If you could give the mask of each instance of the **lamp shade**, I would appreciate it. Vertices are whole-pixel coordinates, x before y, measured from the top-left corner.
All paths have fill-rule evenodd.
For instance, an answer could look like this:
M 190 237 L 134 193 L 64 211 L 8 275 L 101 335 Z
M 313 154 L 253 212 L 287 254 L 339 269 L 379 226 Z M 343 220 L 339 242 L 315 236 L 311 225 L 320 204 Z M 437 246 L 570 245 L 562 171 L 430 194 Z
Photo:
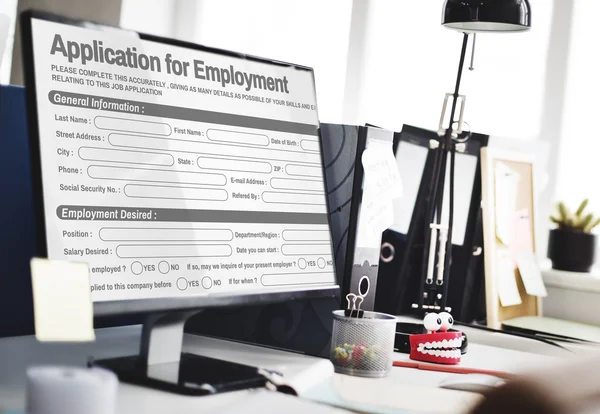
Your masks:
M 446 0 L 443 7 L 442 25 L 446 27 L 466 32 L 496 32 L 519 31 L 528 30 L 531 25 L 531 10 L 528 0 Z

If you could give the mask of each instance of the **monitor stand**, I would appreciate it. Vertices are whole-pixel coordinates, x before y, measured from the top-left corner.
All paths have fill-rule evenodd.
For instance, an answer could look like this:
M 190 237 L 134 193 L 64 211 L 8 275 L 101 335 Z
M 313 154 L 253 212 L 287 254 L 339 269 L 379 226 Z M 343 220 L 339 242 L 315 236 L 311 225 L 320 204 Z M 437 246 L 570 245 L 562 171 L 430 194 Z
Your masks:
M 182 352 L 184 325 L 187 319 L 201 311 L 171 312 L 150 314 L 143 325 L 140 351 L 139 355 L 90 361 L 89 365 L 102 367 L 113 371 L 122 382 L 148 387 L 179 394 L 199 396 L 250 388 L 265 387 L 266 379 L 258 373 L 258 368 L 207 357 Z

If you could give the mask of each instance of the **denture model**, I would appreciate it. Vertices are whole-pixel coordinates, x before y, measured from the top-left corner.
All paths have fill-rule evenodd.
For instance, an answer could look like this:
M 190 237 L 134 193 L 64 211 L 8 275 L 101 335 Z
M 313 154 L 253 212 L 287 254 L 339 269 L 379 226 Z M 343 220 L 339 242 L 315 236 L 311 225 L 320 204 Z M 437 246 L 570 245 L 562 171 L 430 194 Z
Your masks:
M 452 316 L 446 312 L 440 313 L 428 313 L 423 320 L 424 326 L 428 333 L 422 334 L 413 334 L 409 336 L 410 346 L 410 359 L 428 362 L 447 364 L 458 364 L 461 359 L 462 332 L 454 330 L 451 332 L 448 331 L 454 323 Z

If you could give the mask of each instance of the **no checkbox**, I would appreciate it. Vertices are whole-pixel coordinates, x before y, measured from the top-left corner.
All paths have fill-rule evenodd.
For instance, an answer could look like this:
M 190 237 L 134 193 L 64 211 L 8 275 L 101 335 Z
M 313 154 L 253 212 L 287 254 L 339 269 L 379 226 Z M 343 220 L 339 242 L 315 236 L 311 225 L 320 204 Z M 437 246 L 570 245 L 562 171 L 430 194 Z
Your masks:
M 209 289 L 211 288 L 213 283 L 211 278 L 206 276 L 202 280 L 202 285 L 204 289 Z
M 140 275 L 143 271 L 143 265 L 138 261 L 131 263 L 131 272 L 136 275 Z
M 165 261 L 161 261 L 158 266 L 159 272 L 163 274 L 167 274 L 169 272 L 170 268 L 170 267 L 169 263 Z

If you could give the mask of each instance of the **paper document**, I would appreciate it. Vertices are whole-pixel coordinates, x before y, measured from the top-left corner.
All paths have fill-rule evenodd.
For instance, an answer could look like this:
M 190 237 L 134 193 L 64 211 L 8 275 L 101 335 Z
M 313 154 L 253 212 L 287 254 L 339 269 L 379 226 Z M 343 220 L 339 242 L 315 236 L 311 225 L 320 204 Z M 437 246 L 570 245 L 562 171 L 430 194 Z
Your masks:
M 400 141 L 396 151 L 396 162 L 399 173 L 403 180 L 403 192 L 402 197 L 398 198 L 393 201 L 394 215 L 394 224 L 389 228 L 403 234 L 407 234 L 409 228 L 418 194 L 419 189 L 428 152 L 427 148 L 404 141 Z
M 510 245 L 511 220 L 516 210 L 519 178 L 519 174 L 503 163 L 497 162 L 495 168 L 495 206 L 496 234 L 503 244 Z
M 527 252 L 533 252 L 534 248 L 531 219 L 530 215 L 527 209 L 521 209 L 512 214 L 510 229 L 511 232 L 510 237 L 511 242 L 509 247 L 515 259 L 520 253 Z
M 402 181 L 393 154 L 391 141 L 387 142 L 375 140 L 371 140 L 368 147 L 363 153 L 361 159 L 364 171 L 362 203 L 360 209 L 357 237 L 357 247 L 366 247 L 379 248 L 382 232 L 392 226 L 394 222 L 393 200 L 402 196 Z
M 95 341 L 95 336 L 93 325 L 93 307 L 90 289 L 90 278 L 88 264 L 79 262 L 56 261 L 34 258 L 31 262 L 31 268 L 36 339 L 40 341 L 67 342 L 76 342 Z
M 517 255 L 517 262 L 520 275 L 527 293 L 530 295 L 541 297 L 546 297 L 547 293 L 541 272 L 537 262 L 537 259 L 534 253 L 530 252 L 524 252 Z
M 464 243 L 466 229 L 468 222 L 470 205 L 471 203 L 478 158 L 474 155 L 455 153 L 454 208 L 452 242 L 455 245 L 463 245 Z M 450 160 L 449 157 L 446 170 L 442 212 L 442 223 L 447 223 L 449 215 L 450 187 Z
M 392 142 L 388 142 L 376 140 L 371 140 L 368 147 L 364 151 L 361 158 L 365 176 L 364 191 L 370 192 L 375 196 L 381 196 L 390 200 L 402 196 L 402 182 L 393 153 Z
M 497 252 L 496 263 L 498 290 L 499 298 L 502 306 L 504 307 L 518 305 L 522 303 L 515 275 L 514 261 L 509 251 L 505 249 L 499 249 Z

